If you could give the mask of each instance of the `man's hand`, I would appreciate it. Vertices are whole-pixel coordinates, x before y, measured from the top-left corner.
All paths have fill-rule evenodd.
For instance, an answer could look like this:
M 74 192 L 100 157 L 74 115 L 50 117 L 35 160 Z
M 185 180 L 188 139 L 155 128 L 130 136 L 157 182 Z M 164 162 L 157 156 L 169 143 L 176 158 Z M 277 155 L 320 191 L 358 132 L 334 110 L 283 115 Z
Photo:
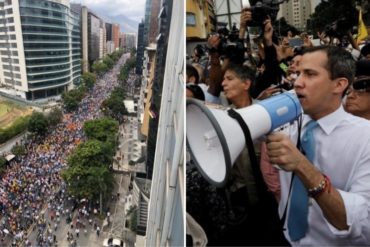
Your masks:
M 247 25 L 248 27 L 248 22 L 249 24 L 252 20 L 252 13 L 250 9 L 246 8 L 241 11 L 240 20 L 240 28 L 246 28 Z
M 264 90 L 259 94 L 257 98 L 258 100 L 262 100 L 267 98 L 271 96 L 275 93 L 280 91 L 280 89 L 278 87 L 272 86 Z
M 217 34 L 213 34 L 215 35 L 210 35 L 210 37 L 208 39 L 207 44 L 209 48 L 213 48 L 217 49 L 221 41 L 221 39 L 219 35 Z
M 267 153 L 269 157 L 271 164 L 276 164 L 283 169 L 287 171 L 295 171 L 302 162 L 306 159 L 304 155 L 300 152 L 292 142 L 287 135 L 280 133 L 273 133 L 268 135 L 266 140 L 267 144 Z
M 273 44 L 272 40 L 273 32 L 273 27 L 271 23 L 271 21 L 272 20 L 268 19 L 264 21 L 264 38 L 267 45 L 267 46 L 271 46 Z

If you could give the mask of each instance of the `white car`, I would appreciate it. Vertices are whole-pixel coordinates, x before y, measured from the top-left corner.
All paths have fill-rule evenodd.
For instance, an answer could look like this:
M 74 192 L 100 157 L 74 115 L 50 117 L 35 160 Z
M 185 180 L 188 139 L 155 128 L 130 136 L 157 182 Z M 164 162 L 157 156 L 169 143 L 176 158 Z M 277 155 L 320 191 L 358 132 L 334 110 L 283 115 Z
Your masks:
M 115 238 L 106 238 L 108 239 L 104 239 L 103 243 L 103 247 L 124 247 L 125 245 L 123 241 L 119 239 Z

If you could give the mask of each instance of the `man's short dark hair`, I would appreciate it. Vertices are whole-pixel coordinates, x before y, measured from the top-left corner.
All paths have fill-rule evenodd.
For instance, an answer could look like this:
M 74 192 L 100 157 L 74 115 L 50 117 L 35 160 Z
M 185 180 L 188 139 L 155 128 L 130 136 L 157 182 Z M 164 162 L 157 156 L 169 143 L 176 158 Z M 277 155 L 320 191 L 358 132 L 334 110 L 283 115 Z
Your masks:
M 365 57 L 369 54 L 370 54 L 370 44 L 366 44 L 368 45 L 363 46 L 361 50 L 361 55 Z
M 310 48 L 304 50 L 303 54 L 315 52 L 320 51 L 324 52 L 327 56 L 327 63 L 325 67 L 329 73 L 332 80 L 337 78 L 344 77 L 348 79 L 349 85 L 353 84 L 354 79 L 356 66 L 355 67 L 355 62 L 351 54 L 343 48 L 335 46 L 318 46 Z
M 250 67 L 237 64 L 230 64 L 227 68 L 226 70 L 233 71 L 237 76 L 239 78 L 242 80 L 251 80 L 252 84 L 252 86 L 255 80 L 256 72 L 251 68 Z
M 187 64 L 186 67 L 186 73 L 188 77 L 189 78 L 194 76 L 195 78 L 195 84 L 198 84 L 199 82 L 199 74 L 195 67 L 189 64 Z
M 203 90 L 197 85 L 191 85 L 187 84 L 186 87 L 186 89 L 190 90 L 192 93 L 194 98 L 204 101 L 205 101 L 205 96 Z
M 194 50 L 197 56 L 197 57 L 201 57 L 206 54 L 205 53 L 205 52 L 203 47 L 201 47 L 203 46 L 199 44 L 195 46 Z

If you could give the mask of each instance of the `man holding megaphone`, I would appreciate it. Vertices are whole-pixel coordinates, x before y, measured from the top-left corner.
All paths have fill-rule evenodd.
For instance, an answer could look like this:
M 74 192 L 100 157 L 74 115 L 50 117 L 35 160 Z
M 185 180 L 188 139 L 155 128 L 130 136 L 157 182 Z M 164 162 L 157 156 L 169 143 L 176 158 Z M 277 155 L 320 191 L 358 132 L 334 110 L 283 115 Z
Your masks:
M 293 85 L 305 114 L 302 120 L 302 135 L 300 131 L 300 126 L 293 126 L 287 131 L 288 135 L 281 133 L 273 133 L 267 136 L 267 151 L 271 163 L 280 166 L 281 197 L 279 207 L 279 213 L 284 222 L 285 236 L 293 246 L 321 246 L 325 245 L 336 246 L 342 245 L 351 246 L 364 246 L 370 244 L 370 123 L 363 119 L 350 115 L 344 111 L 341 103 L 342 97 L 354 78 L 355 65 L 350 54 L 341 48 L 330 46 L 310 48 L 305 51 L 298 70 L 299 76 Z

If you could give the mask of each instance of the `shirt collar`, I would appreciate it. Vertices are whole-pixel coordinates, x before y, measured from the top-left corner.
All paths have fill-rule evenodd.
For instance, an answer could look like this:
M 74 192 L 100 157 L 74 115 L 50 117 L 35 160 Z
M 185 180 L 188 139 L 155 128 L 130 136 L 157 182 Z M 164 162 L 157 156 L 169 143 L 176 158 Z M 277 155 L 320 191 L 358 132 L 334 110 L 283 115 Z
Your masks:
M 344 110 L 343 106 L 341 104 L 340 107 L 338 109 L 331 113 L 317 120 L 318 124 L 323 131 L 328 135 L 340 124 L 341 120 L 345 119 L 345 118 L 347 114 Z M 303 121 L 303 127 L 305 127 L 310 120 L 313 120 L 308 115 L 304 115 L 306 116 Z

